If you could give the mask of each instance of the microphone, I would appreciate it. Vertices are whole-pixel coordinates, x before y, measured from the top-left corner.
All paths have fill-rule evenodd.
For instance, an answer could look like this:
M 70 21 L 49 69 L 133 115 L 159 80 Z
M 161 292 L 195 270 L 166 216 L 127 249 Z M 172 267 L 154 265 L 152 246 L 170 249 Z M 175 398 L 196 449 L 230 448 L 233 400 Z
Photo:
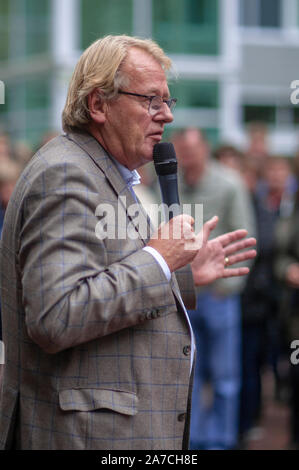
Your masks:
M 153 157 L 155 168 L 159 181 L 162 199 L 163 203 L 168 207 L 168 217 L 164 217 L 169 220 L 175 216 L 181 213 L 178 190 L 177 175 L 177 161 L 174 147 L 172 143 L 163 142 L 154 145 L 153 152 Z

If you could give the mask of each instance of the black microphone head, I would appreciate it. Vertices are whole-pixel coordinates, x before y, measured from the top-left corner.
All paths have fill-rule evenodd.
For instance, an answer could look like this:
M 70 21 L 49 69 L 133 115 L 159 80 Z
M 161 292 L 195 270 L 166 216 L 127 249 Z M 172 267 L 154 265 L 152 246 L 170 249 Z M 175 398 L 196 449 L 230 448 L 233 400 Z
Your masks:
M 175 159 L 176 161 L 176 155 L 174 147 L 172 143 L 167 142 L 163 142 L 161 143 L 155 144 L 153 150 L 153 158 L 155 163 L 158 163 L 166 161 L 165 160 L 170 161 L 168 160 Z
M 158 175 L 174 174 L 177 173 L 177 162 L 175 150 L 173 144 L 167 142 L 163 142 L 154 145 L 153 152 L 153 158 L 156 171 Z

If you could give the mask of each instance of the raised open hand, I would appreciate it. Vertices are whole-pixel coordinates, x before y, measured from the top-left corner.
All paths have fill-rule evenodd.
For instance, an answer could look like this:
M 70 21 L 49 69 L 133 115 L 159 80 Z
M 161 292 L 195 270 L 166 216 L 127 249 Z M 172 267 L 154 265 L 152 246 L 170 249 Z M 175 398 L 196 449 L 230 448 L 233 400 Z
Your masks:
M 240 276 L 248 274 L 250 268 L 246 267 L 230 268 L 231 265 L 254 258 L 256 255 L 256 250 L 253 249 L 241 252 L 241 250 L 255 246 L 256 242 L 255 238 L 250 238 L 244 239 L 248 232 L 242 229 L 227 233 L 219 236 L 211 240 L 208 240 L 211 232 L 216 226 L 219 218 L 215 216 L 204 224 L 202 230 L 197 236 L 202 240 L 202 244 L 191 264 L 195 285 L 206 285 L 220 278 L 225 277 Z

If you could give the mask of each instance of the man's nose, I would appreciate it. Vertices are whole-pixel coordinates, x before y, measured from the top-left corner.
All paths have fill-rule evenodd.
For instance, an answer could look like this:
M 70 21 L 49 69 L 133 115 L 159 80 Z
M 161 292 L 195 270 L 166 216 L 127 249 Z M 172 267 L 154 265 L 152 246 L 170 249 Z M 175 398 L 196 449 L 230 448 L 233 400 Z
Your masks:
M 163 103 L 158 113 L 157 114 L 153 116 L 154 120 L 161 121 L 159 120 L 163 120 L 166 123 L 170 123 L 174 120 L 173 115 L 167 103 L 163 102 Z

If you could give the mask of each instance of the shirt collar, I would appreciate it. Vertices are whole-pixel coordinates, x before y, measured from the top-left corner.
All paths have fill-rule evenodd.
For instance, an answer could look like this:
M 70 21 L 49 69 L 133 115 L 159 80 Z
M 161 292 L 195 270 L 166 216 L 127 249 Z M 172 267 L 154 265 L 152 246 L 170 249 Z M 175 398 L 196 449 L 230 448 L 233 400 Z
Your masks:
M 125 181 L 128 187 L 129 186 L 133 186 L 139 184 L 141 178 L 139 174 L 136 170 L 131 171 L 126 167 L 118 162 L 117 160 L 113 158 L 114 161 L 121 175 Z

